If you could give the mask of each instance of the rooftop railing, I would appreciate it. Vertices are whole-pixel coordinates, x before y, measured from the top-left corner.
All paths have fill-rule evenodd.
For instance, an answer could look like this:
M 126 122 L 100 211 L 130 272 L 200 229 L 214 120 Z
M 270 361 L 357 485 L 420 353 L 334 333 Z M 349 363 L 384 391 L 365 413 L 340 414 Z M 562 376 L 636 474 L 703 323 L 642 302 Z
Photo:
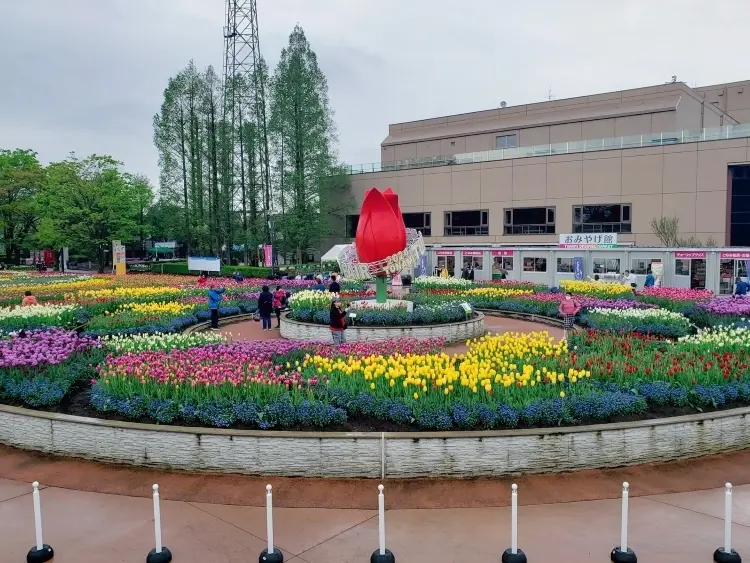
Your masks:
M 351 166 L 351 174 L 382 172 L 495 161 L 519 158 L 558 155 L 576 153 L 644 147 L 654 147 L 668 145 L 750 137 L 750 123 L 723 127 L 703 129 L 699 131 L 684 131 L 656 133 L 589 140 L 575 141 L 465 153 L 448 156 L 426 157 L 383 163 L 374 163 Z

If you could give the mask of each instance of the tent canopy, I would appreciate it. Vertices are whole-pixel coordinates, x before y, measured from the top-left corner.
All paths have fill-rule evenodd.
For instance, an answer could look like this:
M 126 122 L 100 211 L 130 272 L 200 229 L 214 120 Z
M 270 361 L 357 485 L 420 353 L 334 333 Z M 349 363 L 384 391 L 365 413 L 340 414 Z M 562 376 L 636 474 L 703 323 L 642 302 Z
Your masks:
M 330 261 L 336 260 L 336 259 L 342 250 L 350 245 L 344 244 L 339 244 L 333 246 L 330 250 L 323 255 L 320 260 L 321 262 Z

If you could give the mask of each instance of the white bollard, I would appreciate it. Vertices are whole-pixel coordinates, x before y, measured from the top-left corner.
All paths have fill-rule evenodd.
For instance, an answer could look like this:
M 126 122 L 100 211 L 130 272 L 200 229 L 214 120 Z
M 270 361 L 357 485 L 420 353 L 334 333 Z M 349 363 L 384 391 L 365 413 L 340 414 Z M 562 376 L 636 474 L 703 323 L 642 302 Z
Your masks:
M 511 547 L 504 552 L 502 556 L 502 563 L 526 563 L 527 558 L 523 551 L 518 548 L 518 488 L 517 484 L 512 484 L 511 503 Z
M 33 496 L 33 505 L 35 532 L 35 545 L 30 550 L 27 555 L 27 563 L 43 563 L 52 560 L 54 556 L 54 551 L 50 546 L 43 543 L 41 511 L 39 487 L 39 483 L 35 481 L 32 485 L 33 489 L 32 498 Z
M 155 548 L 150 551 L 146 559 L 147 563 L 168 563 L 172 561 L 172 556 L 171 552 L 167 547 L 163 546 L 162 539 L 161 520 L 159 487 L 157 483 L 152 486 L 153 492 L 154 531 L 155 533 Z
M 731 547 L 732 509 L 732 483 L 726 483 L 725 486 L 724 543 L 723 547 L 717 548 L 713 557 L 714 562 L 719 563 L 741 563 L 741 558 L 737 552 Z
M 637 557 L 633 550 L 628 547 L 627 529 L 628 525 L 629 497 L 629 484 L 624 481 L 622 489 L 621 520 L 621 532 L 620 545 L 612 550 L 611 555 L 611 560 L 615 563 L 637 563 Z
M 381 483 L 378 487 L 378 511 L 379 543 L 379 547 L 372 555 L 370 559 L 371 563 L 395 563 L 395 557 L 393 553 L 386 548 L 385 539 L 385 516 L 384 487 Z
M 266 507 L 267 529 L 267 548 L 262 551 L 258 561 L 261 563 L 283 563 L 284 560 L 282 552 L 278 548 L 274 546 L 273 516 L 272 487 L 269 483 L 266 487 Z

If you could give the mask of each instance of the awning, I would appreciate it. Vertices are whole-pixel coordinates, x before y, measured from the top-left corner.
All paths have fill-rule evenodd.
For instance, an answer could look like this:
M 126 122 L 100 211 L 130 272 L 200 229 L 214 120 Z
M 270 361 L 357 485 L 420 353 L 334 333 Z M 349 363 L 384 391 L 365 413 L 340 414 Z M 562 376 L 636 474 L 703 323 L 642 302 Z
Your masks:
M 320 261 L 323 262 L 336 260 L 338 256 L 345 248 L 350 246 L 345 244 L 340 244 L 334 246 L 327 252 L 321 257 Z

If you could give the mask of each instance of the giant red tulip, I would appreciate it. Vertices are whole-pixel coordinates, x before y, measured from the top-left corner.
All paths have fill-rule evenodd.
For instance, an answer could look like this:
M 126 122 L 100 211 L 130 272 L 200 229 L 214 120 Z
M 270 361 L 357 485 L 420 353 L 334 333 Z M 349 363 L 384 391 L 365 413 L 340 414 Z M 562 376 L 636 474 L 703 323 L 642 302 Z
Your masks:
M 376 187 L 366 191 L 360 214 L 355 242 L 357 252 L 360 262 L 365 263 L 377 262 L 404 250 L 406 246 L 406 232 L 398 202 L 398 196 L 389 189 L 384 193 L 380 192 Z

